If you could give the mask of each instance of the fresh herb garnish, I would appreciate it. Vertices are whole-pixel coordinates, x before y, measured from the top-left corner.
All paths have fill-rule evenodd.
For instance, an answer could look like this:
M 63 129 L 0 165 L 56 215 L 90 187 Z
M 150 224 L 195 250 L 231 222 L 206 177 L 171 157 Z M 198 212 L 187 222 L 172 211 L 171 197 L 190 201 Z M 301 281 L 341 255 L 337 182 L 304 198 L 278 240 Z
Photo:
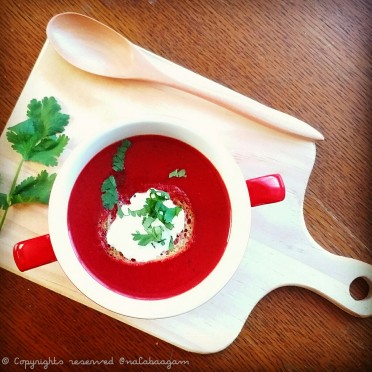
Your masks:
M 172 223 L 173 218 L 177 216 L 180 212 L 182 208 L 178 206 L 170 208 L 165 205 L 164 202 L 171 199 L 168 193 L 160 190 L 151 189 L 150 194 L 148 198 L 146 198 L 146 202 L 141 212 L 145 211 L 147 216 L 152 218 L 155 220 L 157 219 L 164 224 L 165 227 L 171 230 L 174 227 Z
M 172 236 L 171 235 L 168 248 L 170 252 L 171 250 L 171 253 L 174 249 L 174 241 Z
M 61 108 L 54 97 L 46 97 L 41 101 L 34 99 L 29 102 L 27 114 L 28 119 L 12 127 L 8 128 L 6 135 L 14 150 L 21 154 L 23 161 L 32 161 L 40 163 L 47 166 L 53 166 L 57 165 L 57 159 L 62 152 L 68 141 L 68 137 L 65 134 L 57 135 L 63 132 L 69 121 L 69 116 L 60 112 Z
M 169 173 L 169 178 L 173 178 L 174 177 L 178 178 L 187 177 L 186 172 L 186 170 L 184 169 L 175 169 L 175 170 Z
M 178 216 L 182 208 L 178 206 L 174 207 L 168 207 L 163 203 L 170 199 L 169 194 L 163 191 L 152 189 L 150 189 L 150 193 L 148 198 L 146 198 L 145 205 L 139 210 L 128 212 L 132 215 L 143 216 L 142 225 L 147 234 L 141 234 L 137 231 L 136 233 L 132 234 L 133 240 L 138 241 L 139 245 L 143 246 L 154 242 L 164 244 L 163 233 L 166 229 L 171 230 L 175 227 L 172 223 L 174 217 Z M 156 220 L 160 221 L 163 225 L 152 225 Z M 172 239 L 169 248 L 174 247 Z
M 175 227 L 172 222 L 174 218 L 179 214 L 182 208 L 178 206 L 169 208 L 163 203 L 170 199 L 168 192 L 150 189 L 150 193 L 148 198 L 146 198 L 145 204 L 141 209 L 135 210 L 127 209 L 129 215 L 133 217 L 142 217 L 142 223 L 145 233 L 136 232 L 132 234 L 133 240 L 138 242 L 138 245 L 143 246 L 155 243 L 165 244 L 165 240 L 162 235 L 165 229 L 171 230 Z M 111 175 L 104 180 L 101 186 L 101 197 L 104 208 L 111 210 L 117 205 L 118 213 L 120 218 L 125 216 L 119 204 L 119 198 L 116 181 L 114 175 Z M 125 139 L 120 144 L 112 161 L 112 169 L 116 172 L 122 172 L 125 168 L 124 163 L 126 152 L 131 145 L 130 141 Z M 169 178 L 174 177 L 186 177 L 186 173 L 185 169 L 177 169 L 169 174 Z M 169 244 L 169 250 L 174 250 L 174 242 L 171 237 Z
M 32 176 L 26 179 L 17 185 L 17 181 L 24 161 L 31 161 L 40 163 L 46 166 L 56 166 L 58 163 L 58 159 L 70 139 L 62 133 L 69 121 L 69 115 L 61 113 L 61 108 L 54 97 L 45 97 L 40 101 L 33 99 L 29 102 L 27 114 L 28 119 L 7 129 L 6 136 L 13 149 L 21 155 L 21 159 L 12 182 L 10 190 L 8 194 L 0 193 L 0 209 L 5 210 L 0 221 L 0 230 L 2 229 L 9 208 L 13 205 L 21 203 L 29 203 L 36 202 L 48 204 L 51 190 L 56 174 L 50 174 L 45 170 L 41 171 L 36 177 Z
M 133 240 L 138 242 L 138 245 L 143 246 L 156 242 L 157 243 L 161 243 L 163 246 L 165 243 L 163 237 L 162 239 L 162 234 L 164 230 L 165 229 L 161 226 L 150 227 L 146 229 L 146 234 L 141 234 L 138 230 L 136 233 L 132 234 L 133 238 Z
M 112 210 L 114 206 L 118 203 L 118 195 L 115 178 L 112 175 L 107 178 L 103 182 L 101 187 L 102 197 L 103 206 L 107 209 Z
M 117 188 L 117 184 L 114 176 L 110 175 L 109 177 L 104 180 L 101 186 L 101 197 L 104 208 L 112 210 L 117 204 L 118 214 L 121 219 L 124 215 L 120 207 L 119 202 L 119 198 Z M 112 163 L 112 169 L 117 172 L 120 172 L 124 170 L 124 164 L 125 156 L 127 149 L 131 146 L 131 142 L 126 139 L 121 142 L 118 148 L 116 153 L 113 158 Z
M 112 169 L 118 172 L 124 170 L 124 164 L 125 156 L 127 149 L 131 146 L 131 142 L 129 140 L 125 139 L 118 148 L 116 153 L 113 158 L 112 167 Z
M 40 203 L 47 204 L 49 200 L 50 192 L 53 184 L 56 177 L 56 174 L 49 175 L 46 170 L 42 170 L 36 177 L 32 176 L 29 177 L 16 186 L 10 197 L 10 201 L 11 205 L 22 203 L 38 202 Z

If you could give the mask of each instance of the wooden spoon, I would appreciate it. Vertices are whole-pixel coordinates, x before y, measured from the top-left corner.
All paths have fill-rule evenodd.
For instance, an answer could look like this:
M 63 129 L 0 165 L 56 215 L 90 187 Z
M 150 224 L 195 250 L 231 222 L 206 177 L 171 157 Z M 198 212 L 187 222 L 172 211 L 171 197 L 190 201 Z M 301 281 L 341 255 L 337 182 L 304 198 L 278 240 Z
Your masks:
M 315 140 L 323 140 L 323 135 L 306 123 L 289 115 L 266 106 L 252 99 L 231 90 L 227 94 L 225 89 L 211 89 L 191 84 L 186 81 L 180 81 L 174 76 L 167 75 L 165 71 L 159 70 L 147 57 L 145 52 L 118 33 L 105 25 L 89 17 L 75 13 L 63 13 L 53 17 L 48 23 L 47 32 L 48 37 L 55 49 L 65 60 L 76 67 L 93 74 L 114 78 L 142 80 L 166 85 L 189 93 L 212 102 L 237 113 L 266 125 L 280 130 L 289 133 Z

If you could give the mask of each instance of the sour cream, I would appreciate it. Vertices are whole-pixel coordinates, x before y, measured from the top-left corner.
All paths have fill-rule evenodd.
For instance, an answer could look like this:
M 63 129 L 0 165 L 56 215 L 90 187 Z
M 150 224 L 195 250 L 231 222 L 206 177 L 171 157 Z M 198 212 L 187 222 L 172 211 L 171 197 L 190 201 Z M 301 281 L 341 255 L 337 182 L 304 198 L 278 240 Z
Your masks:
M 151 226 L 163 226 L 164 230 L 162 234 L 162 239 L 164 239 L 164 244 L 154 242 L 142 247 L 133 238 L 133 234 L 137 232 L 141 234 L 147 234 L 142 224 L 143 217 L 135 216 L 130 215 L 128 208 L 132 211 L 142 209 L 146 203 L 146 199 L 149 197 L 151 189 L 144 193 L 137 193 L 132 196 L 130 200 L 130 204 L 120 207 L 125 217 L 121 217 L 117 214 L 115 219 L 108 228 L 106 237 L 108 244 L 123 254 L 125 258 L 139 262 L 147 262 L 158 258 L 164 255 L 168 250 L 171 239 L 174 241 L 184 228 L 185 220 L 185 214 L 182 209 L 179 214 L 173 218 L 172 223 L 174 227 L 171 231 L 163 225 L 161 221 L 155 220 Z M 169 208 L 177 207 L 171 200 L 166 200 L 163 204 Z

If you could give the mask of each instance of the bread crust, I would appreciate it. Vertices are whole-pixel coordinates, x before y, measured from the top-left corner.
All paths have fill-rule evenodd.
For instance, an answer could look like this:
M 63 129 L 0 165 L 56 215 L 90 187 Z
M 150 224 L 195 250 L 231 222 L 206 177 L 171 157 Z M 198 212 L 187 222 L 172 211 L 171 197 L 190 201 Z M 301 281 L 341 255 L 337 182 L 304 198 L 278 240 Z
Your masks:
M 174 185 L 157 185 L 152 187 L 158 190 L 167 192 L 170 196 L 170 198 L 174 204 L 181 207 L 185 214 L 184 228 L 177 236 L 174 240 L 174 248 L 171 250 L 165 248 L 159 257 L 153 260 L 145 262 L 138 262 L 134 259 L 129 259 L 123 255 L 123 253 L 117 250 L 112 246 L 107 243 L 106 235 L 110 225 L 114 220 L 117 212 L 110 213 L 106 212 L 102 217 L 99 224 L 99 237 L 102 244 L 103 248 L 110 257 L 114 259 L 133 264 L 146 264 L 147 262 L 151 262 L 169 259 L 188 249 L 193 240 L 194 226 L 195 219 L 190 201 L 185 192 L 184 192 L 178 187 Z

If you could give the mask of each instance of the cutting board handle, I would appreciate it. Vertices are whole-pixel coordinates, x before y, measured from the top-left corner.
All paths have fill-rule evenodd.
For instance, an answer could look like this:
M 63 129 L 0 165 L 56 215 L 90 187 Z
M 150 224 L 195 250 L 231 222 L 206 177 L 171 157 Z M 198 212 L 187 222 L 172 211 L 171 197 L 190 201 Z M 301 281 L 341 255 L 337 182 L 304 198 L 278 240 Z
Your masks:
M 297 286 L 308 289 L 320 295 L 352 315 L 362 317 L 367 317 L 372 316 L 372 265 L 355 259 L 336 255 L 326 250 L 318 244 L 310 237 L 310 246 L 305 250 L 312 253 L 303 257 L 291 257 L 263 246 L 258 247 L 255 254 L 260 260 L 264 260 L 266 264 L 264 272 L 266 273 L 265 281 L 271 280 L 267 285 L 270 290 L 284 286 Z M 365 298 L 357 300 L 351 295 L 350 287 L 354 280 L 360 278 L 364 279 L 370 288 Z M 266 253 L 265 254 L 265 250 L 270 250 Z M 278 268 L 286 268 L 278 270 Z
M 303 276 L 303 282 L 298 284 L 320 294 L 344 310 L 354 315 L 362 317 L 367 317 L 372 316 L 372 265 L 366 263 L 352 258 L 335 255 L 318 246 L 320 249 L 315 252 L 314 257 L 317 273 L 317 275 L 311 275 Z M 364 279 L 368 285 L 369 289 L 366 297 L 362 299 L 355 299 L 351 293 L 351 284 L 358 278 Z

